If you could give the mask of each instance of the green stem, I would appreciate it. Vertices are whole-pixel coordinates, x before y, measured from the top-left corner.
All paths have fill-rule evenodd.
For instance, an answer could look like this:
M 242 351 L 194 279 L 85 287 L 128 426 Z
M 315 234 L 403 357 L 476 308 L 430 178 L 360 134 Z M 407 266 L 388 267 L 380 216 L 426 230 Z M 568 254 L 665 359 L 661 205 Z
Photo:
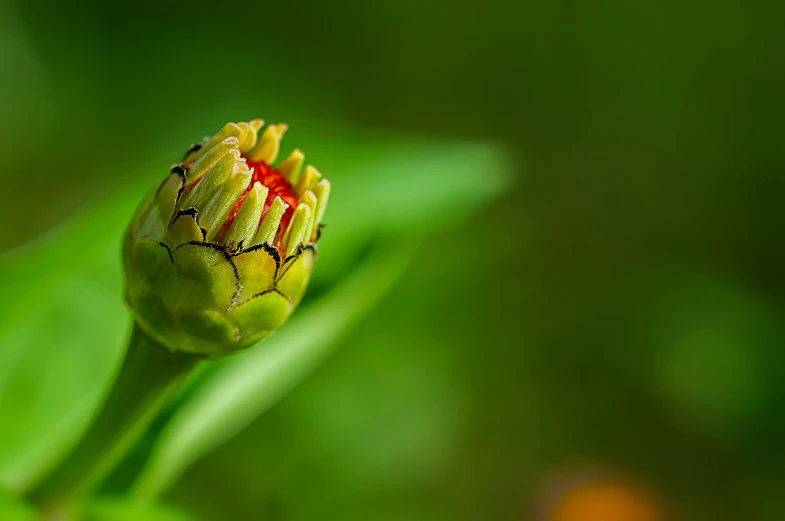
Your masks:
M 71 498 L 88 492 L 106 477 L 144 431 L 173 391 L 199 359 L 191 355 L 171 352 L 148 336 L 135 323 L 126 355 L 111 391 L 88 431 L 68 457 L 31 490 L 29 494 L 31 500 L 48 510 L 68 502 Z

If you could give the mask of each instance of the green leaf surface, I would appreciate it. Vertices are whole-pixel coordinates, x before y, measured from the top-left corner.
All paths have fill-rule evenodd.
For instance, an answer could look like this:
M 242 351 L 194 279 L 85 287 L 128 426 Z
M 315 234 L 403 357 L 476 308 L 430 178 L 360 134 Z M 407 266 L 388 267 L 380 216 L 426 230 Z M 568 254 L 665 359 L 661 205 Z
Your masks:
M 195 521 L 195 518 L 176 508 L 169 506 L 152 503 L 135 501 L 127 498 L 98 498 L 91 500 L 78 508 L 75 517 L 76 521 Z
M 115 190 L 56 230 L 18 249 L 0 255 L 0 401 L 0 483 L 13 490 L 24 490 L 51 467 L 77 440 L 111 381 L 127 340 L 130 317 L 123 304 L 120 243 L 125 228 L 140 198 L 168 173 L 168 164 L 180 158 L 175 152 L 165 161 L 158 161 L 120 182 Z M 496 148 L 480 144 L 424 142 L 369 134 L 350 129 L 326 133 L 316 125 L 303 126 L 292 141 L 307 151 L 333 183 L 333 196 L 325 218 L 328 227 L 320 244 L 320 259 L 313 279 L 324 287 L 347 267 L 346 263 L 372 240 L 386 236 L 393 244 L 404 233 L 418 235 L 460 220 L 500 191 L 507 183 L 506 158 Z M 297 332 L 307 338 L 314 333 L 306 326 Z
M 7 521 L 38 521 L 39 517 L 37 512 L 30 506 L 6 490 L 0 487 L 0 520 Z

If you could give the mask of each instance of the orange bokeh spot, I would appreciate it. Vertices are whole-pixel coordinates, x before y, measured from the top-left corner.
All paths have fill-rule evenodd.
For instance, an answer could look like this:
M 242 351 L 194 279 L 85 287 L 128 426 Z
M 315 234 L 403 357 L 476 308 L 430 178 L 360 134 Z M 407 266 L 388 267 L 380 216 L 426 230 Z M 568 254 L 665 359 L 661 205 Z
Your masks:
M 547 521 L 662 521 L 660 510 L 654 500 L 644 493 L 624 483 L 618 482 L 595 482 L 577 486 L 566 493 L 555 506 Z

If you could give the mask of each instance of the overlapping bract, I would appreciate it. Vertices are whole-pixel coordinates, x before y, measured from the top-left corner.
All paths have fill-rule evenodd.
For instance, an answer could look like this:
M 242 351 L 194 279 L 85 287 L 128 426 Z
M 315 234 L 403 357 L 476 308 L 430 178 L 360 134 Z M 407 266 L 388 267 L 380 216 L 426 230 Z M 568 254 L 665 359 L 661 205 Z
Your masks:
M 171 350 L 216 357 L 250 345 L 262 339 L 285 321 L 302 298 L 317 256 L 316 243 L 331 186 L 311 165 L 303 169 L 303 154 L 297 149 L 275 169 L 275 164 L 286 125 L 269 125 L 257 140 L 263 124 L 260 119 L 247 123 L 229 123 L 215 135 L 190 148 L 182 163 L 173 166 L 169 177 L 143 201 L 129 227 L 124 246 L 127 298 L 139 324 L 147 333 Z

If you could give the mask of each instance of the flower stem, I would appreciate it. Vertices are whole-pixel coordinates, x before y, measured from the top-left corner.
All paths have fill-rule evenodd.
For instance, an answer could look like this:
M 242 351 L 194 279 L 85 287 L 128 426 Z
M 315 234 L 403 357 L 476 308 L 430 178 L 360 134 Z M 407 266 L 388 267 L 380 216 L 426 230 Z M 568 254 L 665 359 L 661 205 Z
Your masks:
M 154 418 L 173 391 L 199 359 L 192 355 L 171 352 L 144 333 L 135 323 L 127 352 L 112 389 L 88 431 L 67 458 L 63 461 L 28 493 L 31 500 L 49 510 L 67 503 L 69 499 L 88 492 L 106 478 Z

